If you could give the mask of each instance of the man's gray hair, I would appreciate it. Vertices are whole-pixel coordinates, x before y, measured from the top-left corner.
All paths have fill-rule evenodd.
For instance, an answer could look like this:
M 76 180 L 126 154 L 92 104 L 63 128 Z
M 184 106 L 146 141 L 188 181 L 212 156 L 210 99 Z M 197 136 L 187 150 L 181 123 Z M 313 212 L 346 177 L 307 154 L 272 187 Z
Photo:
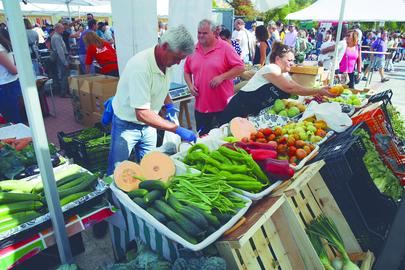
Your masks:
M 200 21 L 198 25 L 198 29 L 202 28 L 204 25 L 208 24 L 210 26 L 210 30 L 213 32 L 215 32 L 217 28 L 217 24 L 216 26 L 211 20 L 207 19 L 204 19 Z
M 54 28 L 55 30 L 62 27 L 63 28 L 64 27 L 62 23 L 56 23 L 54 26 Z
M 169 46 L 170 50 L 174 51 L 175 52 L 181 52 L 188 55 L 193 53 L 195 45 L 192 37 L 188 30 L 182 25 L 178 26 L 169 28 L 163 35 L 161 38 L 160 43 L 161 44 L 167 43 Z

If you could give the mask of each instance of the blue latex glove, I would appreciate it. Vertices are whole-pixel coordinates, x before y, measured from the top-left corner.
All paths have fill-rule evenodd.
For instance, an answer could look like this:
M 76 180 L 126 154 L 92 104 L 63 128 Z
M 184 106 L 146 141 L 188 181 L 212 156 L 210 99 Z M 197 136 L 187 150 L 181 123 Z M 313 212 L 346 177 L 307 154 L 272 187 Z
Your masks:
M 114 113 L 112 105 L 112 101 L 114 97 L 112 97 L 110 98 L 104 102 L 104 107 L 105 109 L 102 118 L 102 124 L 105 125 L 109 125 L 112 121 L 112 120 Z
M 165 118 L 166 119 L 172 122 L 174 122 L 176 114 L 176 113 L 180 111 L 177 109 L 173 103 L 167 103 L 169 104 L 165 104 L 166 113 Z
M 192 131 L 190 130 L 179 126 L 176 130 L 175 133 L 180 136 L 183 140 L 190 142 L 196 142 L 197 136 L 196 138 L 196 134 Z

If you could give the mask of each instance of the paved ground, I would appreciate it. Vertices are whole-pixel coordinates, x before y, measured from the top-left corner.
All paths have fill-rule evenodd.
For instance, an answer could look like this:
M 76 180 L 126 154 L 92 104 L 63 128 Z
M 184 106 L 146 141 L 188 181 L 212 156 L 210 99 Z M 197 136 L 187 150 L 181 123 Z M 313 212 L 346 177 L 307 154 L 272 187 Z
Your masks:
M 75 257 L 76 263 L 84 270 L 92 270 L 96 269 L 100 266 L 112 263 L 114 259 L 112 251 L 111 242 L 108 233 L 104 238 L 100 239 L 94 238 L 91 229 L 82 233 L 85 250 L 83 253 Z M 376 71 L 373 76 L 373 79 L 369 87 L 372 91 L 377 92 L 389 89 L 392 89 L 394 93 L 393 102 L 404 117 L 405 117 L 405 63 L 403 60 L 400 64 L 396 64 L 394 72 L 387 73 L 387 77 L 391 80 L 385 83 L 381 83 L 379 75 Z M 45 120 L 45 124 L 47 131 L 48 139 L 58 145 L 56 134 L 59 131 L 71 132 L 82 128 L 82 126 L 74 122 L 72 107 L 69 99 L 54 98 L 57 105 L 57 117 L 47 117 Z M 194 112 L 193 102 L 189 107 L 191 115 L 193 128 L 195 129 Z M 364 82 L 362 82 L 355 87 L 359 89 L 364 88 Z

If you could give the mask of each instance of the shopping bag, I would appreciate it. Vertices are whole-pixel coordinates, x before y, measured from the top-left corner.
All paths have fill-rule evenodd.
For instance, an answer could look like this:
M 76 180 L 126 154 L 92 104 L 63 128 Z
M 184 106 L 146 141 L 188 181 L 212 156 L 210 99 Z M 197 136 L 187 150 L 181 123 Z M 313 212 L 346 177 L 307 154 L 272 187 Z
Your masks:
M 299 121 L 302 121 L 310 117 L 315 116 L 317 120 L 322 120 L 326 122 L 329 128 L 330 128 L 337 132 L 343 132 L 352 125 L 352 120 L 347 114 L 343 113 L 340 104 L 335 102 L 319 104 L 313 100 L 307 107 Z

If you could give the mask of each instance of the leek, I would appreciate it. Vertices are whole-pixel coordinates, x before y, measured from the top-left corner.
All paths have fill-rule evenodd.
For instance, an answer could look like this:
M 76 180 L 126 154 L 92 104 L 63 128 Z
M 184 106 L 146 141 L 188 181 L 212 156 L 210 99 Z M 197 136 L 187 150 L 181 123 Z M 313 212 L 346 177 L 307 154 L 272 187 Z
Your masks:
M 336 269 L 332 266 L 330 261 L 325 250 L 322 242 L 319 236 L 309 231 L 307 231 L 307 233 L 312 244 L 321 262 L 325 269 L 326 270 L 334 270 Z
M 351 261 L 345 249 L 342 237 L 340 235 L 334 222 L 330 219 L 324 215 L 320 215 L 320 216 L 312 221 L 307 230 L 310 234 L 314 234 L 321 238 L 325 239 L 328 243 L 330 245 L 338 251 L 342 257 L 343 265 L 343 270 L 359 270 L 359 267 Z

